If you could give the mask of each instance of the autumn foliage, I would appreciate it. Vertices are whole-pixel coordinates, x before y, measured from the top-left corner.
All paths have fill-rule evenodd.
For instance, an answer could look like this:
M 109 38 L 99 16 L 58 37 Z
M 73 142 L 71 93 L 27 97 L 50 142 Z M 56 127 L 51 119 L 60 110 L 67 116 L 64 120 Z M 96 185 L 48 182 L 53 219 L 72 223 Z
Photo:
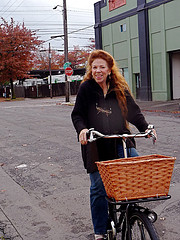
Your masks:
M 74 46 L 74 49 L 68 51 L 68 60 L 71 64 L 71 66 L 73 69 L 77 68 L 81 68 L 86 66 L 87 60 L 89 55 L 91 51 L 95 49 L 95 46 L 94 39 L 90 39 L 90 43 L 88 47 L 85 49 L 81 48 L 78 46 Z M 47 49 L 45 50 L 37 51 L 35 57 L 33 61 L 33 65 L 32 69 L 37 70 L 45 70 L 49 69 L 49 50 Z M 58 52 L 54 50 L 51 50 L 51 69 L 56 70 L 58 69 L 62 69 L 65 62 L 64 61 L 64 55 L 62 52 L 61 54 Z
M 27 73 L 32 67 L 32 61 L 34 57 L 34 52 L 41 43 L 37 38 L 33 32 L 25 27 L 24 24 L 15 24 L 12 18 L 10 23 L 7 22 L 2 18 L 3 23 L 0 26 L 0 83 L 2 83 L 24 78 L 27 77 Z
M 71 66 L 72 68 L 85 67 L 85 66 L 87 62 L 88 58 L 90 51 L 89 53 L 89 49 L 87 50 L 83 49 L 79 49 L 79 47 L 74 47 L 74 51 L 70 51 L 68 54 L 68 59 L 70 63 L 71 61 Z
M 46 50 L 37 51 L 34 57 L 33 61 L 32 70 L 48 70 L 49 68 L 49 51 L 48 49 Z M 64 55 L 60 55 L 60 54 L 53 50 L 51 50 L 51 69 L 56 70 L 62 68 L 63 68 L 64 60 Z

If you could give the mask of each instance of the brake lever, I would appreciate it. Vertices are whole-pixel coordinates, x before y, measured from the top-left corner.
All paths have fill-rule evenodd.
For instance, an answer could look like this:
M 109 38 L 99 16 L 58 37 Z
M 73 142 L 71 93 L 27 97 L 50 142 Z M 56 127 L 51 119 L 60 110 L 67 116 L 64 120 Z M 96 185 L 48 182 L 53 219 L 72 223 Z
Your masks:
M 156 137 L 154 133 L 153 134 L 154 125 L 150 125 L 152 124 L 148 125 L 148 130 L 150 130 L 150 133 L 149 134 L 152 138 L 153 144 L 155 144 L 157 138 Z
M 152 131 L 151 134 L 151 135 L 153 143 L 154 145 L 156 142 L 156 137 Z
M 94 128 L 90 128 L 86 133 L 86 134 L 88 141 L 89 142 L 93 142 L 95 139 L 93 135 Z

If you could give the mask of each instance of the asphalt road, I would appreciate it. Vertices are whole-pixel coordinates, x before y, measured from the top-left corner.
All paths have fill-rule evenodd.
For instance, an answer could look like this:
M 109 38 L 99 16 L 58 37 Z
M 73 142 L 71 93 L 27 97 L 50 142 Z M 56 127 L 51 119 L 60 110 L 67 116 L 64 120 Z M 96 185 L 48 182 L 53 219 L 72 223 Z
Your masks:
M 89 206 L 89 178 L 83 167 L 80 151 L 80 146 L 77 141 L 76 134 L 71 122 L 70 116 L 72 109 L 71 105 L 62 104 L 62 98 L 54 99 L 26 99 L 25 101 L 5 102 L 0 102 L 0 133 L 1 137 L 0 148 L 0 238 L 2 234 L 6 239 L 42 240 L 46 239 L 51 240 L 73 240 L 77 239 L 82 240 L 93 239 L 93 234 Z M 177 157 L 172 178 L 170 190 L 172 197 L 170 200 L 149 204 L 158 214 L 159 218 L 156 224 L 158 232 L 162 240 L 179 240 L 180 238 L 180 170 L 179 166 L 180 160 L 180 145 L 179 141 L 180 119 L 178 114 L 163 111 L 143 111 L 148 122 L 154 124 L 158 133 L 158 140 L 156 146 L 148 139 L 138 139 L 137 146 L 139 153 L 143 155 L 155 153 Z M 148 110 L 148 104 L 144 104 L 143 109 Z

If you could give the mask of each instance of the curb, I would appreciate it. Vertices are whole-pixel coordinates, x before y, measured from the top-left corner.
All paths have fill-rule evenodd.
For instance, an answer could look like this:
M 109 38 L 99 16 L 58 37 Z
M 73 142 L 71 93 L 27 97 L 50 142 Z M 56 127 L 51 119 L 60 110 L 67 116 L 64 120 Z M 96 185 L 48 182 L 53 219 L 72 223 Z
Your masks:
M 167 113 L 176 114 L 180 114 L 180 111 L 174 111 L 160 110 L 152 110 L 148 109 L 150 110 L 142 109 L 142 111 L 147 112 L 154 112 Z
M 13 239 L 14 240 L 22 240 L 22 239 L 19 234 L 16 230 L 12 223 L 8 218 L 1 208 L 0 209 L 0 239 L 9 240 Z

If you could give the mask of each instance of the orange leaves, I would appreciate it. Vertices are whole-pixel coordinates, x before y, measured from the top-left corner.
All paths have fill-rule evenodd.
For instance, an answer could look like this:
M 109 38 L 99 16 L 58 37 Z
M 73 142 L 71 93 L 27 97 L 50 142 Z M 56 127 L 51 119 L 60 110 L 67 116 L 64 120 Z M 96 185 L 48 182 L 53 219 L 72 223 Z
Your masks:
M 38 39 L 33 32 L 25 27 L 24 24 L 15 24 L 12 18 L 10 23 L 7 22 L 2 18 L 3 23 L 0 26 L 0 82 L 4 82 L 10 79 L 17 80 L 15 79 L 26 77 L 27 73 L 31 67 L 31 62 L 35 54 L 33 53 L 42 42 L 38 40 Z
M 49 55 L 48 50 L 43 50 L 42 52 L 36 51 L 36 53 L 33 60 L 33 64 L 32 68 L 35 69 L 41 70 L 45 70 L 49 69 Z M 58 69 L 63 68 L 64 60 L 64 56 L 57 53 L 56 51 L 52 50 L 51 53 L 51 69 L 55 70 Z
M 81 68 L 86 66 L 87 61 L 90 51 L 94 49 L 96 47 L 93 45 L 89 45 L 87 49 L 80 49 L 79 46 L 74 46 L 74 50 L 69 50 L 68 55 L 68 61 L 71 62 L 71 66 L 73 69 L 77 68 Z M 33 61 L 33 69 L 45 70 L 49 69 L 49 55 L 48 50 L 43 50 L 42 52 L 38 52 L 37 50 L 35 57 Z M 52 50 L 51 53 L 51 69 L 54 70 L 58 69 L 62 69 L 65 62 L 64 61 L 64 54 L 60 54 L 58 53 L 54 50 Z

